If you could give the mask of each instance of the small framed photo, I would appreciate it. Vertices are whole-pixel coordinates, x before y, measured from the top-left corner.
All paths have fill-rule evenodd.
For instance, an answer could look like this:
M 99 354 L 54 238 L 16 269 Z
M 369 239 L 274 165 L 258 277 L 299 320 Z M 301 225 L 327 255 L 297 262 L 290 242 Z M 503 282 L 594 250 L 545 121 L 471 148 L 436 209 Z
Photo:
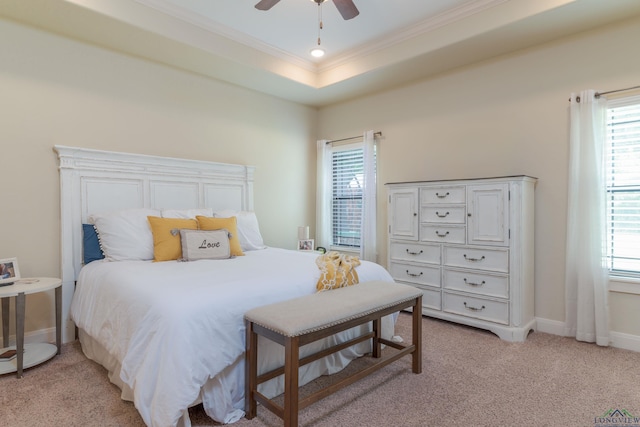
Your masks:
M 298 250 L 303 251 L 313 251 L 314 249 L 314 239 L 305 239 L 303 240 L 298 240 Z
M 20 279 L 20 277 L 17 258 L 8 258 L 4 259 L 0 259 L 0 286 L 10 285 L 14 282 Z

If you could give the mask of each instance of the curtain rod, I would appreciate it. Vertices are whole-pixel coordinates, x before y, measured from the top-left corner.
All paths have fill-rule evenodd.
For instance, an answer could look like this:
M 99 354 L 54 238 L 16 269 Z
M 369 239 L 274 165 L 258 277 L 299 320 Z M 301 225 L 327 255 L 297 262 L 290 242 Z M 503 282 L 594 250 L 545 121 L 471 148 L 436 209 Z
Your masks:
M 636 89 L 640 89 L 640 86 L 635 86 L 631 87 L 603 92 L 596 92 L 593 96 L 597 99 L 601 97 L 603 95 L 620 92 L 632 90 Z M 579 96 L 576 98 L 577 102 L 580 102 L 580 98 Z M 571 99 L 568 100 L 571 101 Z
M 336 142 L 340 142 L 354 139 L 361 138 L 362 138 L 362 135 L 358 136 L 356 136 L 344 138 L 343 139 L 331 140 L 326 141 L 326 144 L 328 144 Z M 374 132 L 374 137 L 378 136 L 382 136 L 382 132 L 380 131 L 376 131 L 378 132 Z
M 609 91 L 600 93 L 597 92 L 595 95 L 596 98 L 598 98 L 603 95 L 614 93 L 631 90 L 636 89 L 640 89 L 640 86 L 634 86 L 632 87 L 614 90 Z

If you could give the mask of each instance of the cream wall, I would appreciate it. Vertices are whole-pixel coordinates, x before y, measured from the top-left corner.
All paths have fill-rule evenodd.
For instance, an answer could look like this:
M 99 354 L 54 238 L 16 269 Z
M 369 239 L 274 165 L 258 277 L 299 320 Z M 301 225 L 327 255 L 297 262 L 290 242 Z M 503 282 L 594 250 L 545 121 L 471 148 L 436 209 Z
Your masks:
M 266 244 L 295 249 L 298 225 L 314 223 L 316 110 L 189 73 L 78 42 L 0 19 L 0 180 L 2 184 L 0 258 L 17 256 L 22 276 L 60 276 L 59 182 L 56 155 L 52 149 L 55 144 L 117 151 L 255 165 L 255 207 Z M 53 293 L 27 296 L 26 333 L 53 328 Z
M 326 107 L 320 111 L 185 72 L 57 36 L 0 19 L 0 179 L 4 184 L 0 213 L 0 258 L 18 256 L 23 276 L 59 276 L 59 182 L 54 144 L 256 165 L 255 206 L 267 245 L 294 248 L 298 225 L 315 224 L 315 139 L 356 135 L 369 128 L 384 132 L 379 155 L 379 261 L 386 265 L 386 225 L 385 182 L 526 174 L 539 177 L 536 193 L 536 315 L 547 329 L 561 331 L 564 314 L 564 246 L 567 186 L 567 111 L 569 92 L 590 88 L 605 90 L 637 85 L 640 74 L 640 56 L 633 54 L 630 40 L 640 40 L 640 20 L 626 22 L 460 69 L 424 81 L 343 104 Z M 640 295 L 611 293 L 611 329 L 637 343 L 640 338 Z M 27 332 L 46 330 L 50 335 L 53 323 L 52 295 L 40 294 L 27 297 Z
M 390 182 L 484 177 L 525 174 L 540 178 L 536 187 L 535 310 L 541 328 L 561 334 L 564 320 L 565 222 L 567 207 L 568 123 L 568 99 L 571 92 L 591 88 L 602 91 L 640 85 L 640 56 L 636 54 L 632 41 L 640 40 L 640 20 L 636 19 L 490 60 L 450 72 L 404 87 L 321 109 L 319 117 L 320 137 L 328 139 L 357 134 L 366 129 L 382 131 L 384 136 L 379 146 L 378 173 L 379 262 L 386 264 L 386 190 L 383 184 Z M 611 327 L 620 337 L 640 343 L 640 295 L 611 293 Z

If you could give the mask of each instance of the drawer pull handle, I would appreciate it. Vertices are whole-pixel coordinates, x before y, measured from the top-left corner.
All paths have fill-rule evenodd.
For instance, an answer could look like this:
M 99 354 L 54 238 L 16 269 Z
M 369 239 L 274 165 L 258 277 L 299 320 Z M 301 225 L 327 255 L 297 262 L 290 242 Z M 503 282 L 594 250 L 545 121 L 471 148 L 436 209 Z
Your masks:
M 440 214 L 437 210 L 435 213 L 439 218 L 444 218 L 446 217 L 451 213 L 447 212 L 443 214 Z
M 468 281 L 466 280 L 468 279 L 464 278 L 464 283 L 468 285 L 477 287 L 482 286 L 486 283 L 484 280 L 480 283 L 477 283 Z
M 410 249 L 406 249 L 406 252 L 410 255 L 419 255 L 423 253 L 423 250 L 418 251 L 420 252 L 413 252 L 408 250 Z
M 443 233 L 440 233 L 437 229 L 435 232 L 437 236 L 442 238 L 446 237 L 449 233 L 449 231 L 446 232 L 442 234 Z
M 409 270 L 406 270 L 407 275 L 413 277 L 419 277 L 423 275 L 423 272 L 418 273 L 420 274 L 410 273 Z
M 447 192 L 446 194 L 441 194 L 437 192 L 435 193 L 438 198 L 445 198 L 451 193 Z
M 481 261 L 485 259 L 485 256 L 481 256 L 481 258 L 475 258 L 467 257 L 467 255 L 465 254 L 463 255 L 466 260 L 472 262 L 477 262 Z
M 465 308 L 471 311 L 473 311 L 475 312 L 484 310 L 486 307 L 484 305 L 480 308 L 474 307 L 472 306 L 468 306 L 466 302 L 464 302 L 464 304 Z

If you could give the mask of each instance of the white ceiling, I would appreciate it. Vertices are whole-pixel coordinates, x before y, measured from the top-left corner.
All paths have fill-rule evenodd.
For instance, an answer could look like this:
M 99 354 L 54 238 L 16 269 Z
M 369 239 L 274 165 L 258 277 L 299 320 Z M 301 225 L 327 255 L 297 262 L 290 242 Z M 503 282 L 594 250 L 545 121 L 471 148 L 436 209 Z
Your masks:
M 312 0 L 282 0 L 268 11 L 257 10 L 254 6 L 259 0 L 135 0 L 140 3 L 241 42 L 276 56 L 319 64 L 349 55 L 356 55 L 362 50 L 374 49 L 400 37 L 406 37 L 417 31 L 426 23 L 444 19 L 457 19 L 493 4 L 501 3 L 506 0 L 353 0 L 361 13 L 355 18 L 345 21 L 330 0 L 320 6 L 323 28 L 319 31 L 319 6 Z M 316 46 L 318 35 L 327 54 L 320 60 L 310 57 L 309 50 Z
M 323 48 L 328 52 L 320 61 L 308 55 L 318 38 L 318 6 L 311 0 L 282 0 L 269 11 L 259 11 L 253 7 L 258 0 L 1 0 L 0 7 L 1 16 L 81 40 L 312 106 L 323 106 L 393 87 L 459 67 L 640 14 L 640 0 L 353 0 L 361 13 L 352 20 L 344 21 L 330 0 L 322 6 L 323 28 L 320 34 Z

